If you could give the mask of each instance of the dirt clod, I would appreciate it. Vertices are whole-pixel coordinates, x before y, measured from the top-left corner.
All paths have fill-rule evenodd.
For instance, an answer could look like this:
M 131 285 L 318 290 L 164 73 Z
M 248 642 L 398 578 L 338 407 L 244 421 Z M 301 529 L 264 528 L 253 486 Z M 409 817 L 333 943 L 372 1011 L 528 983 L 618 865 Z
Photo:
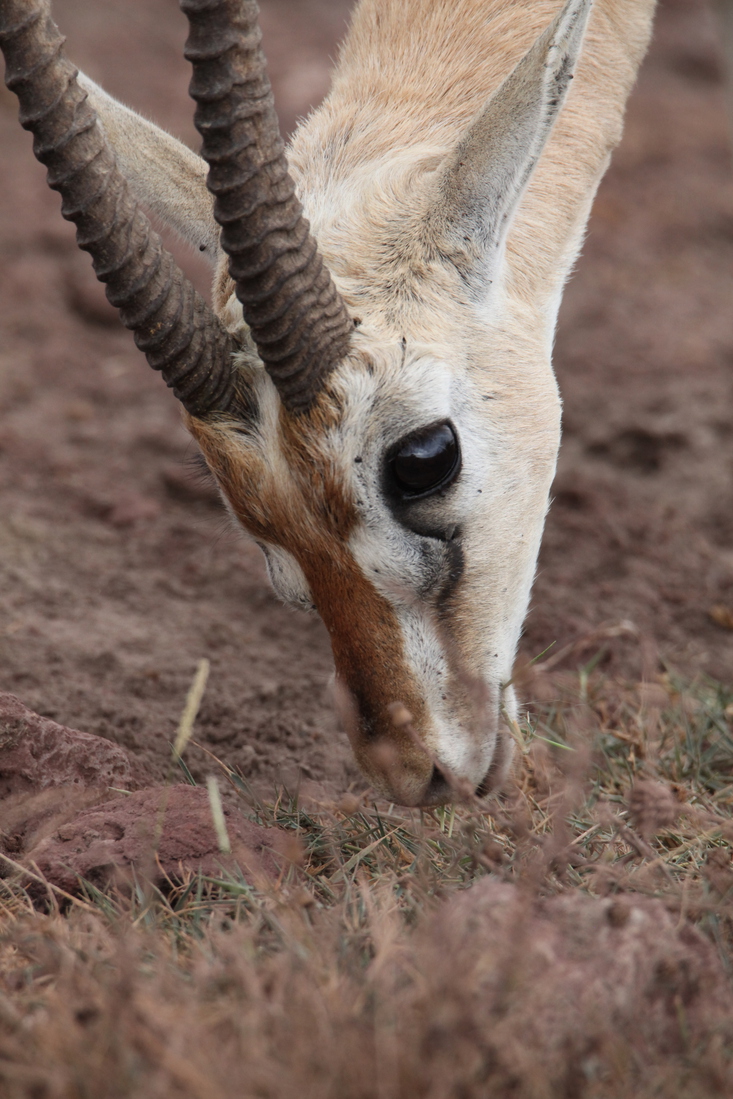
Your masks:
M 269 830 L 246 819 L 234 804 L 224 804 L 224 814 L 232 851 L 230 856 L 220 852 L 206 788 L 178 785 L 142 790 L 83 811 L 28 853 L 26 857 L 36 864 L 48 881 L 70 892 L 78 892 L 81 878 L 100 888 L 106 887 L 131 868 L 160 887 L 165 885 L 167 879 L 177 882 L 189 874 L 217 875 L 236 865 L 253 875 L 274 875 L 278 867 L 272 849 L 283 836 L 277 829 Z
M 118 745 L 99 737 L 65 727 L 48 718 L 34 713 L 12 694 L 0 693 L 0 798 L 5 799 L 17 793 L 36 793 L 54 786 L 128 788 L 132 783 L 132 769 L 128 753 Z

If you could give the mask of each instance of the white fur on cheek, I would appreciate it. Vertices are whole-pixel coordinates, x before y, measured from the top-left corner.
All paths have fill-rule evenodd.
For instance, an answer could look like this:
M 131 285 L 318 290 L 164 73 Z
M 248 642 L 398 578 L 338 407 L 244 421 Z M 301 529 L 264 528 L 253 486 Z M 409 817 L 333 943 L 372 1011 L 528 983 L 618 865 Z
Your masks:
M 300 567 L 291 554 L 279 547 L 268 544 L 258 543 L 265 557 L 268 575 L 273 588 L 281 600 L 300 609 L 311 610 L 316 610 L 307 581 Z

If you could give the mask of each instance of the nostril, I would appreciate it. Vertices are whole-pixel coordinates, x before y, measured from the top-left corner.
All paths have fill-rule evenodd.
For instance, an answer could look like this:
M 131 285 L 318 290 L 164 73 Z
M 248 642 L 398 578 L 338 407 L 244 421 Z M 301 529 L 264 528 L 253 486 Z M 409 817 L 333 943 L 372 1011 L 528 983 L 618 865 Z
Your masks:
M 452 788 L 450 783 L 441 769 L 436 765 L 434 765 L 429 783 L 425 793 L 425 804 L 430 805 L 439 805 L 451 800 L 452 794 Z

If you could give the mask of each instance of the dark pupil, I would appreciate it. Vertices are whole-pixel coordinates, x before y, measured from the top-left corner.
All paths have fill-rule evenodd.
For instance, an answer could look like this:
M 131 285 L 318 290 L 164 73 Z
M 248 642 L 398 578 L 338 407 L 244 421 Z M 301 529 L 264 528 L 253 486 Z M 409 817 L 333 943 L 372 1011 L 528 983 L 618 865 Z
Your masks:
M 438 485 L 449 477 L 456 464 L 458 452 L 457 442 L 453 431 L 449 425 L 441 424 L 420 435 L 413 437 L 404 444 L 393 459 L 393 470 L 395 479 L 402 490 L 412 493 L 424 492 Z

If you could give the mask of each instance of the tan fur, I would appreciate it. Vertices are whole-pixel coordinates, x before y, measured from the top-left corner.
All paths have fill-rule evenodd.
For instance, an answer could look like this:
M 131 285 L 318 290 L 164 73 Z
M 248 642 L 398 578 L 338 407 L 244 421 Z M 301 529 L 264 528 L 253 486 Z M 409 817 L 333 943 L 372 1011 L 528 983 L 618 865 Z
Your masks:
M 317 607 L 331 635 L 337 674 L 355 718 L 348 723 L 357 758 L 370 779 L 390 797 L 417 805 L 445 800 L 448 783 L 459 778 L 482 792 L 500 783 L 512 751 L 499 711 L 516 706 L 508 683 L 529 596 L 560 439 L 560 403 L 549 359 L 562 288 L 576 257 L 595 190 L 621 132 L 624 106 L 650 32 L 654 0 L 596 0 L 567 99 L 550 94 L 577 54 L 589 8 L 582 0 L 458 0 L 360 0 L 327 100 L 295 134 L 288 156 L 301 199 L 337 285 L 357 323 L 349 356 L 337 367 L 310 414 L 288 417 L 255 354 L 221 257 L 214 285 L 214 308 L 244 343 L 239 366 L 259 410 L 255 424 L 188 422 L 238 521 L 264 546 L 274 584 L 285 598 Z M 447 419 L 456 427 L 464 464 L 451 489 L 410 506 L 409 521 L 396 516 L 384 494 L 385 454 L 409 432 Z M 213 224 L 197 161 L 187 150 L 170 171 L 171 145 L 161 142 L 161 167 L 169 176 L 171 220 L 181 219 L 187 201 L 197 207 L 191 223 Z M 106 131 L 128 145 L 135 127 L 98 95 Z M 535 128 L 528 93 L 537 85 L 540 120 L 560 109 L 553 130 Z M 469 180 L 489 195 L 491 209 L 472 211 Z M 548 57 L 542 67 L 525 60 L 507 84 L 501 84 L 544 31 L 530 57 Z M 123 158 L 136 180 L 147 173 L 138 155 Z M 137 134 L 146 154 L 156 145 L 146 122 Z M 422 537 L 414 523 L 430 521 L 440 534 Z M 514 131 L 519 182 L 511 183 Z
M 415 190 L 415 175 L 450 151 L 462 132 L 562 5 L 554 0 L 362 0 L 356 8 L 327 100 L 295 134 L 289 153 L 290 164 L 321 247 L 333 271 L 349 282 L 381 266 L 376 250 L 383 248 L 390 221 L 403 220 Z M 509 240 L 511 287 L 529 306 L 551 308 L 575 259 L 596 186 L 621 135 L 625 103 L 648 43 L 655 0 L 597 0 L 570 95 L 515 219 Z M 393 164 L 386 193 L 378 169 Z

